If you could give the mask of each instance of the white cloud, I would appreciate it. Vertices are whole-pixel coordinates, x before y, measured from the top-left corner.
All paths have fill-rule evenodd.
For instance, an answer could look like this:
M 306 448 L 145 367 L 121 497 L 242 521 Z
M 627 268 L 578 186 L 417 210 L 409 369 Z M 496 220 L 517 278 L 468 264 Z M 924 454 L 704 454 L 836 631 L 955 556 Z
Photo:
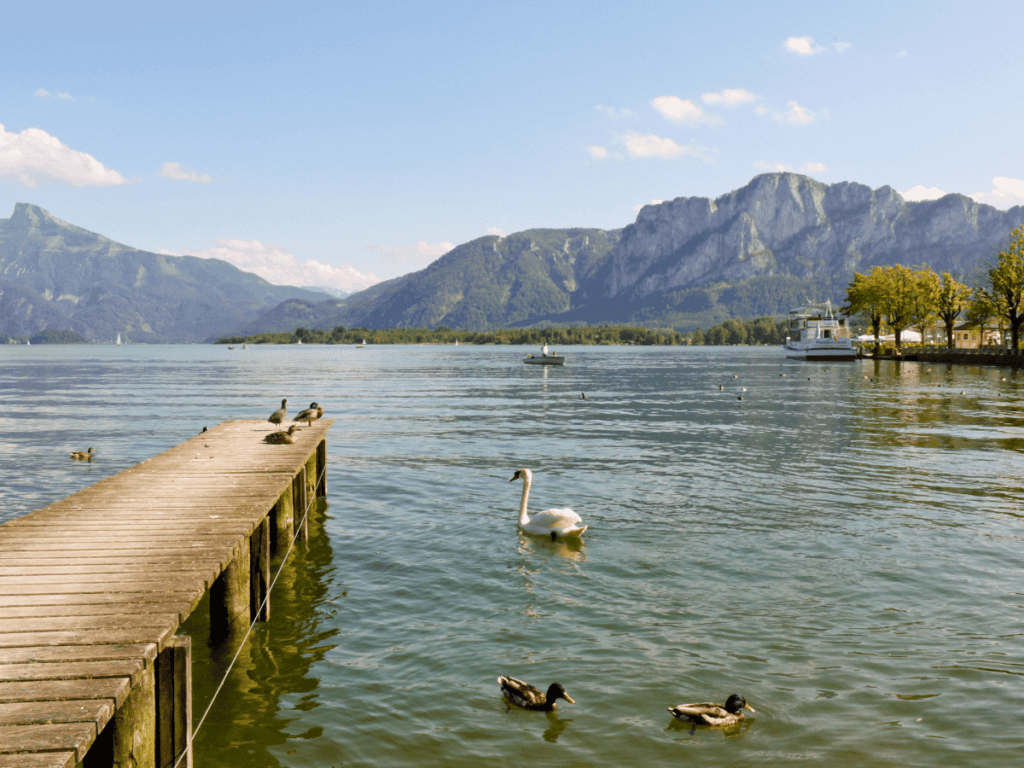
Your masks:
M 827 169 L 824 163 L 818 162 L 806 162 L 801 167 L 796 167 L 786 164 L 778 162 L 772 163 L 765 161 L 758 161 L 753 164 L 756 169 L 772 172 L 792 172 L 806 174 L 810 175 L 824 173 Z
M 900 50 L 896 55 L 896 57 L 903 58 L 908 56 L 908 52 L 905 50 Z
M 496 227 L 491 226 L 487 230 L 487 234 L 497 236 L 502 238 L 506 237 L 507 233 L 503 229 Z
M 109 169 L 90 155 L 69 148 L 41 129 L 27 128 L 19 134 L 6 132 L 4 126 L 0 123 L 0 177 L 17 181 L 31 188 L 44 183 L 60 183 L 75 186 L 101 186 L 127 184 L 131 183 L 115 170 Z
M 160 168 L 159 175 L 170 179 L 204 183 L 208 183 L 212 182 L 212 178 L 206 174 L 199 174 L 198 172 L 186 169 L 180 163 L 174 162 L 166 162 Z
M 815 119 L 815 114 L 806 108 L 801 106 L 795 101 L 788 101 L 790 109 L 783 114 L 782 118 L 787 122 L 798 124 L 807 124 Z
M 754 94 L 744 89 L 726 89 L 717 93 L 706 93 L 702 95 L 702 101 L 706 104 L 710 104 L 728 106 L 734 106 L 756 100 L 758 97 Z
M 375 251 L 390 259 L 418 266 L 425 266 L 455 247 L 453 243 L 443 241 L 436 244 L 431 244 L 424 241 L 418 241 L 415 246 L 397 245 L 390 247 L 379 245 L 367 246 L 369 250 Z
M 907 201 L 918 201 L 938 199 L 946 195 L 948 193 L 936 187 L 925 187 L 922 185 L 917 185 L 900 194 Z
M 600 146 L 593 145 L 586 148 L 593 159 L 603 159 L 607 158 L 609 154 L 607 149 Z
M 280 246 L 253 240 L 218 238 L 216 247 L 199 251 L 184 251 L 184 255 L 222 259 L 245 271 L 253 273 L 276 285 L 312 286 L 326 286 L 349 292 L 361 290 L 381 281 L 372 273 L 363 274 L 350 266 L 335 267 L 313 259 L 303 262 Z M 170 254 L 169 250 L 160 252 Z
M 70 93 L 64 92 L 60 92 L 53 94 L 44 89 L 40 88 L 35 93 L 35 95 L 44 98 L 57 98 L 62 100 L 71 101 L 77 100 Z M 91 101 L 91 99 L 86 99 L 87 101 Z
M 801 37 L 788 37 L 784 46 L 791 51 L 801 55 L 811 55 L 822 52 L 825 48 L 815 43 L 811 37 L 807 36 Z
M 692 148 L 680 145 L 671 139 L 657 136 L 653 134 L 641 134 L 634 132 L 629 132 L 623 138 L 630 155 L 643 158 L 652 157 L 673 158 L 688 154 L 696 154 Z
M 835 41 L 832 45 L 835 50 L 839 53 L 842 53 L 849 49 L 853 44 L 845 42 L 841 42 Z
M 719 121 L 717 116 L 707 112 L 690 100 L 674 96 L 660 96 L 651 101 L 652 106 L 663 115 L 673 121 L 692 124 L 697 123 L 715 123 Z
M 632 207 L 633 212 L 638 212 L 648 205 L 659 205 L 665 201 L 658 199 L 652 199 L 649 203 L 645 204 L 639 204 Z
M 603 105 L 597 105 L 595 109 L 613 119 L 618 119 L 631 117 L 635 114 L 627 108 L 616 108 Z
M 993 188 L 990 192 L 980 192 L 970 195 L 971 198 L 980 203 L 988 204 L 998 208 L 1011 207 L 1018 205 L 1024 205 L 1024 181 L 1007 177 L 997 177 L 992 180 Z
M 767 115 L 780 122 L 802 125 L 809 123 L 816 119 L 817 115 L 805 107 L 801 106 L 795 101 L 788 101 L 789 109 L 785 111 L 765 106 L 758 106 L 755 112 L 759 115 Z

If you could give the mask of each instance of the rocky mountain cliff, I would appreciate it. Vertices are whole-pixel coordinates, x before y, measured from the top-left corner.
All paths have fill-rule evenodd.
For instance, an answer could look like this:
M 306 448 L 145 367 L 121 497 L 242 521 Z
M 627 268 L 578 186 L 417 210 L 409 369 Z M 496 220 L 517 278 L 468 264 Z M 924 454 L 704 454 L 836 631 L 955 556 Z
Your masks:
M 790 172 L 758 175 L 747 186 L 717 198 L 685 197 L 642 208 L 635 222 L 622 230 L 531 230 L 503 238 L 485 237 L 458 247 L 424 270 L 379 285 L 338 302 L 291 302 L 276 308 L 245 330 L 290 330 L 299 325 L 324 328 L 336 326 L 489 328 L 548 322 L 623 322 L 688 330 L 730 318 L 780 314 L 808 299 L 841 303 L 854 271 L 868 271 L 875 265 L 929 265 L 938 272 L 951 271 L 971 280 L 980 262 L 995 257 L 1013 229 L 1024 224 L 1024 206 L 1001 211 L 956 193 L 926 202 L 907 202 L 888 185 L 875 190 L 860 184 L 846 182 L 829 185 Z
M 634 302 L 671 291 L 716 283 L 735 283 L 758 277 L 787 275 L 798 278 L 847 281 L 852 272 L 869 270 L 872 266 L 902 263 L 907 265 L 928 264 L 937 271 L 954 270 L 970 274 L 979 260 L 995 254 L 1013 228 L 1024 223 L 1024 208 L 1017 207 L 1004 212 L 954 193 L 935 201 L 907 202 L 888 185 L 875 190 L 857 183 L 824 184 L 797 174 L 775 173 L 758 176 L 743 188 L 717 198 L 681 198 L 642 209 L 635 223 L 624 230 L 622 239 L 599 281 L 578 298 L 582 303 L 613 298 Z
M 220 260 L 160 255 L 132 248 L 63 221 L 36 206 L 18 202 L 10 219 L 0 219 L 0 333 L 31 336 L 45 329 L 73 330 L 92 340 L 113 340 L 118 335 L 136 342 L 199 341 L 222 335 L 288 298 L 323 299 L 324 294 L 285 286 L 276 286 Z

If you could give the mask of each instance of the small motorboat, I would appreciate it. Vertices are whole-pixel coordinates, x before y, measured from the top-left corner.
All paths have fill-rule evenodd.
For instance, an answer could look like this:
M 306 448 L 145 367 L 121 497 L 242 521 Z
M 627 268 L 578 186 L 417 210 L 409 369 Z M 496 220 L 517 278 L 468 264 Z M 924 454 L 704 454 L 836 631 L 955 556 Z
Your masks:
M 544 365 L 564 365 L 566 360 L 565 356 L 560 356 L 555 354 L 543 355 L 535 355 L 531 354 L 522 360 L 525 364 Z

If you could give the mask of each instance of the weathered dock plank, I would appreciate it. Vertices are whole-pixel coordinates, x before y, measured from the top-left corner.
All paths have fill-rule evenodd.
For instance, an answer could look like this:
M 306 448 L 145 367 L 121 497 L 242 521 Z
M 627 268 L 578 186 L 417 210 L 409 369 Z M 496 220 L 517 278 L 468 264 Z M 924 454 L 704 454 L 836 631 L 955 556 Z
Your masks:
M 89 755 L 90 765 L 131 761 L 161 766 L 188 751 L 191 719 L 189 641 L 174 634 L 210 590 L 211 629 L 225 630 L 254 613 L 267 589 L 270 550 L 285 543 L 273 539 L 293 534 L 306 504 L 314 495 L 325 493 L 326 435 L 333 421 L 323 420 L 297 432 L 294 445 L 267 445 L 261 439 L 274 428 L 262 421 L 230 421 L 27 516 L 0 525 L 0 767 L 69 768 Z

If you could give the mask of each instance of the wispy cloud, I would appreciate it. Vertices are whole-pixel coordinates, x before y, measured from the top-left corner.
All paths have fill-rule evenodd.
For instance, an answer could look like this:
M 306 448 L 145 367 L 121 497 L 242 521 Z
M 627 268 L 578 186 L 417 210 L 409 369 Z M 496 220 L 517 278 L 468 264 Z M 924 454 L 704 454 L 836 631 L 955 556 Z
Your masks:
M 638 212 L 648 205 L 659 205 L 665 201 L 661 199 L 652 199 L 649 203 L 645 204 L 639 204 L 632 207 L 633 212 Z
M 896 52 L 896 57 L 901 58 L 907 57 L 908 56 L 908 52 L 906 50 L 902 50 L 897 53 Z
M 815 120 L 817 115 L 807 108 L 800 105 L 795 101 L 788 101 L 788 110 L 782 110 L 765 106 L 761 106 L 756 109 L 757 114 L 762 115 L 766 115 L 780 122 L 798 125 L 805 125 Z
M 824 163 L 818 162 L 806 162 L 802 166 L 796 167 L 780 162 L 772 163 L 765 161 L 758 161 L 754 163 L 754 167 L 760 170 L 775 172 L 793 172 L 811 175 L 824 173 L 827 169 Z
M 708 124 L 713 124 L 720 121 L 716 115 L 707 112 L 692 101 L 675 96 L 662 96 L 654 98 L 651 102 L 652 106 L 665 117 L 676 122 L 691 124 L 703 123 Z
M 314 286 L 326 286 L 349 292 L 361 290 L 381 281 L 373 274 L 360 272 L 348 265 L 337 267 L 312 259 L 302 261 L 279 245 L 250 240 L 219 238 L 216 247 L 198 251 L 186 250 L 181 254 L 165 250 L 160 252 L 172 255 L 188 255 L 203 258 L 217 258 L 232 264 L 245 271 L 253 273 L 275 285 Z
M 491 226 L 487 230 L 487 234 L 497 236 L 503 238 L 508 234 L 502 229 L 497 227 Z
M 76 99 L 70 93 L 64 92 L 60 92 L 53 94 L 42 88 L 40 88 L 35 93 L 36 96 L 43 98 L 54 98 L 67 101 L 75 101 Z M 91 98 L 85 100 L 91 102 Z
M 702 100 L 705 104 L 727 106 L 734 106 L 754 101 L 758 98 L 756 95 L 744 89 L 727 89 L 716 93 L 706 93 L 702 95 Z
M 585 147 L 593 159 L 604 159 L 608 157 L 609 153 L 607 149 L 603 147 L 595 145 Z
M 184 168 L 180 163 L 174 162 L 166 162 L 161 167 L 159 173 L 160 176 L 171 179 L 202 183 L 208 183 L 212 182 L 212 178 L 208 174 L 203 174 Z
M 833 49 L 838 53 L 842 53 L 851 48 L 853 44 L 846 42 L 833 41 L 832 45 Z
M 947 192 L 936 187 L 926 187 L 922 185 L 918 185 L 900 193 L 904 200 L 912 202 L 937 199 L 945 196 Z
M 676 158 L 685 155 L 704 156 L 696 147 L 680 145 L 670 138 L 660 137 L 654 134 L 640 134 L 636 132 L 630 132 L 624 135 L 623 140 L 630 155 L 634 157 L 645 158 L 653 157 L 667 159 Z
M 804 36 L 802 37 L 788 37 L 785 43 L 786 49 L 800 55 L 807 56 L 816 54 L 826 50 L 823 46 L 816 44 L 810 36 Z
M 1019 205 L 1024 205 L 1024 181 L 1007 177 L 997 177 L 992 180 L 993 188 L 990 192 L 976 192 L 969 197 L 980 203 L 988 204 L 998 208 L 1007 208 Z
M 455 247 L 453 243 L 443 241 L 434 245 L 421 240 L 413 246 L 403 245 L 388 246 L 380 245 L 366 246 L 369 250 L 379 253 L 388 259 L 418 266 L 425 266 Z
M 628 118 L 634 116 L 633 112 L 627 108 L 617 108 L 604 105 L 597 105 L 595 109 L 611 119 L 619 119 Z
M 117 185 L 131 183 L 118 172 L 107 168 L 89 154 L 71 149 L 41 129 L 29 128 L 19 133 L 7 132 L 0 123 L 0 177 L 13 180 L 31 188 L 47 183 L 58 183 L 81 187 Z

